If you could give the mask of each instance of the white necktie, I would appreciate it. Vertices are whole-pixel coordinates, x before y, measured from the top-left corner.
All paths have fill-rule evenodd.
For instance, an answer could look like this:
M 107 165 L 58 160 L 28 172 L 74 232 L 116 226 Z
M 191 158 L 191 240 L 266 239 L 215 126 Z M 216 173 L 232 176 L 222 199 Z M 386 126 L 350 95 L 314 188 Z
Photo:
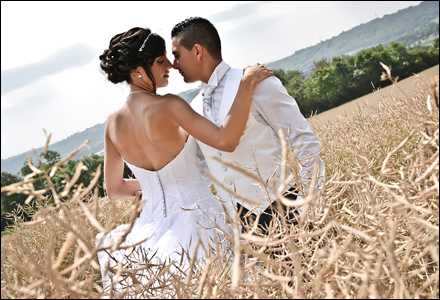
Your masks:
M 218 85 L 212 86 L 214 85 L 206 85 L 202 94 L 203 96 L 203 108 L 204 116 L 209 120 L 215 124 L 216 124 L 215 118 L 214 105 L 212 97 L 212 93 Z M 227 66 L 227 67 L 220 71 L 218 75 L 217 84 L 219 84 L 230 68 L 230 66 Z
M 213 109 L 212 92 L 216 87 L 214 86 L 206 86 L 204 91 L 203 92 L 203 108 L 204 116 L 209 120 L 214 123 L 215 123 L 214 120 L 213 114 L 214 115 Z

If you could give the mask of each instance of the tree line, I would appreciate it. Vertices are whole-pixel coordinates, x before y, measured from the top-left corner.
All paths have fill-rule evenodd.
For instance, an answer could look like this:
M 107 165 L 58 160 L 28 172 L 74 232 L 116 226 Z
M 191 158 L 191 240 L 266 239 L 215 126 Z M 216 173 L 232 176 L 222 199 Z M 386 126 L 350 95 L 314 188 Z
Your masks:
M 344 55 L 333 57 L 331 61 L 327 59 L 323 59 L 314 63 L 314 67 L 310 75 L 306 77 L 303 72 L 296 70 L 285 71 L 281 69 L 274 70 L 275 75 L 279 78 L 291 96 L 295 98 L 301 111 L 306 117 L 315 113 L 319 113 L 357 98 L 371 92 L 373 88 L 383 87 L 390 84 L 386 81 L 380 81 L 380 74 L 384 71 L 380 63 L 381 62 L 391 67 L 393 76 L 398 76 L 402 79 L 424 70 L 439 63 L 439 39 L 437 38 L 430 47 L 424 47 L 418 46 L 410 49 L 398 42 L 391 42 L 386 48 L 381 45 L 360 51 L 352 56 Z M 97 184 L 100 198 L 105 196 L 103 173 L 104 157 L 96 154 L 92 154 L 79 160 L 70 160 L 61 166 L 62 171 L 54 175 L 53 182 L 57 193 L 61 192 L 64 188 L 66 181 L 74 175 L 77 166 L 80 161 L 86 166 L 88 170 L 83 170 L 77 182 L 87 186 L 93 178 L 93 174 L 97 168 L 101 167 L 101 175 Z M 18 206 L 24 206 L 27 195 L 1 193 L 1 231 L 3 232 L 9 223 L 8 214 L 17 210 Z M 6 186 L 23 180 L 25 176 L 32 173 L 26 159 L 18 176 L 5 172 L 1 172 L 1 187 Z M 62 159 L 60 153 L 49 150 L 40 154 L 39 162 L 36 166 L 41 169 L 48 169 Z M 45 180 L 41 179 L 34 182 L 35 190 L 48 189 L 48 184 Z M 125 164 L 124 177 L 134 176 L 129 168 Z M 31 213 L 26 211 L 21 213 L 23 219 L 27 220 L 31 218 Z M 53 192 L 49 190 L 45 196 L 51 202 Z
M 82 183 L 83 185 L 88 186 L 93 178 L 93 175 L 99 167 L 101 170 L 101 174 L 97 183 L 99 197 L 105 197 L 103 169 L 104 157 L 96 154 L 92 154 L 79 160 L 69 160 L 61 166 L 61 171 L 57 171 L 52 180 L 55 192 L 59 194 L 63 191 L 66 182 L 73 177 L 79 162 L 82 162 L 86 168 L 82 172 L 74 187 Z M 19 206 L 24 207 L 28 195 L 18 194 L 14 194 L 8 195 L 5 191 L 1 195 L 1 231 L 3 232 L 12 222 L 8 216 L 13 212 L 17 213 L 25 220 L 29 220 L 32 216 L 32 209 L 18 210 Z M 25 180 L 25 176 L 32 173 L 27 160 L 23 164 L 23 165 L 18 175 L 11 174 L 7 172 L 1 172 L 1 187 Z M 61 160 L 61 156 L 59 152 L 48 150 L 44 153 L 40 153 L 38 163 L 34 165 L 41 170 L 49 170 L 55 164 Z M 39 190 L 48 189 L 48 191 L 44 196 L 47 200 L 47 202 L 51 202 L 53 198 L 52 192 L 49 188 L 48 182 L 43 177 L 33 182 L 35 190 Z M 125 164 L 124 173 L 124 177 L 134 177 L 130 169 Z M 35 206 L 36 198 L 29 203 L 30 207 Z
M 291 96 L 295 98 L 303 115 L 307 117 L 313 114 L 319 113 L 343 104 L 369 93 L 374 89 L 392 84 L 388 81 L 381 81 L 380 76 L 384 70 L 380 64 L 382 62 L 391 68 L 392 76 L 399 76 L 400 80 L 439 64 L 439 38 L 436 38 L 431 46 L 427 47 L 419 46 L 409 48 L 398 42 L 391 42 L 386 48 L 382 45 L 362 50 L 351 56 L 347 55 L 335 56 L 330 60 L 325 58 L 315 62 L 310 75 L 306 76 L 304 72 L 297 70 L 286 70 L 280 69 L 274 70 L 275 75 L 279 78 Z

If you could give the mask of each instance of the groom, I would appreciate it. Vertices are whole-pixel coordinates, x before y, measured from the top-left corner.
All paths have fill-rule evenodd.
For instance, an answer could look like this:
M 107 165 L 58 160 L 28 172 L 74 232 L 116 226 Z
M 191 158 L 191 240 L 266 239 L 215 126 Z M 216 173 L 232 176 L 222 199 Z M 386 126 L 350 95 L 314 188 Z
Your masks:
M 232 196 L 223 186 L 259 204 L 256 206 L 240 199 L 234 199 L 243 222 L 248 222 L 260 215 L 259 224 L 264 231 L 276 211 L 276 193 L 280 184 L 281 174 L 280 166 L 282 153 L 281 141 L 278 132 L 279 127 L 284 134 L 287 144 L 297 152 L 299 175 L 303 181 L 310 181 L 314 167 L 318 166 L 318 175 L 323 181 L 324 173 L 324 164 L 319 155 L 322 145 L 301 113 L 296 102 L 287 92 L 278 78 L 271 76 L 256 85 L 253 92 L 251 108 L 245 130 L 236 149 L 232 152 L 223 152 L 197 141 L 210 172 L 221 184 L 214 184 L 219 197 L 223 200 L 229 200 Z M 242 75 L 242 70 L 232 68 L 222 59 L 220 38 L 216 29 L 208 20 L 198 17 L 192 17 L 181 22 L 172 29 L 172 52 L 175 57 L 173 67 L 179 71 L 186 83 L 202 81 L 200 94 L 193 99 L 191 107 L 220 127 L 231 107 L 236 95 Z M 245 167 L 248 171 L 257 172 L 268 185 L 262 188 L 255 181 L 236 170 L 219 162 L 214 157 Z M 291 222 L 295 223 L 295 215 L 282 205 L 285 213 L 289 214 Z M 292 199 L 296 199 L 291 189 L 284 192 Z

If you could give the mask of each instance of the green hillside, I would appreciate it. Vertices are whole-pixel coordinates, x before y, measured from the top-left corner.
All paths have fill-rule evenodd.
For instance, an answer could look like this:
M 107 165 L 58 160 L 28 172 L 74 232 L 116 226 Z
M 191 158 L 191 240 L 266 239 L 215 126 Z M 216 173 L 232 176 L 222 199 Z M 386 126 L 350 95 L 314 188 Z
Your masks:
M 103 139 L 105 123 L 102 123 L 86 129 L 84 131 L 76 133 L 60 141 L 50 144 L 49 149 L 60 153 L 62 157 L 66 156 L 82 144 L 85 140 L 90 139 L 90 142 L 78 153 L 72 158 L 77 160 L 85 156 L 87 156 L 93 153 L 101 154 L 104 148 L 104 143 Z M 1 159 L 1 171 L 13 174 L 17 174 L 21 169 L 24 163 L 27 159 L 29 153 L 31 154 L 31 158 L 34 158 L 33 151 L 29 151 L 6 159 Z M 43 151 L 43 147 L 34 149 L 37 154 L 41 153 Z
M 428 40 L 428 45 L 436 37 L 438 37 L 439 7 L 439 1 L 424 1 L 418 5 L 401 10 L 396 13 L 375 19 L 365 24 L 362 24 L 333 38 L 323 41 L 316 45 L 297 51 L 292 55 L 282 59 L 264 65 L 272 69 L 299 70 L 307 74 L 311 71 L 314 62 L 326 58 L 330 59 L 335 56 L 344 55 L 352 55 L 361 50 L 365 49 L 381 44 L 384 46 L 388 45 L 391 41 L 396 41 L 401 42 L 407 46 L 411 46 L 419 41 Z

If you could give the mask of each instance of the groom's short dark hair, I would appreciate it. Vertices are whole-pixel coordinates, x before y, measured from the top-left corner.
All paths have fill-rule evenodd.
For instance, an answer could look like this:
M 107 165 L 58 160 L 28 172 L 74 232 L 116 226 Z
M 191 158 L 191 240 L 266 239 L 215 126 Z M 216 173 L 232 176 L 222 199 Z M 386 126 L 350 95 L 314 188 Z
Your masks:
M 200 17 L 191 17 L 175 25 L 171 33 L 171 38 L 178 37 L 179 39 L 179 44 L 183 45 L 187 50 L 191 50 L 195 44 L 199 44 L 206 48 L 214 59 L 222 59 L 221 50 L 221 43 L 219 35 L 216 29 L 212 23 L 208 20 Z

